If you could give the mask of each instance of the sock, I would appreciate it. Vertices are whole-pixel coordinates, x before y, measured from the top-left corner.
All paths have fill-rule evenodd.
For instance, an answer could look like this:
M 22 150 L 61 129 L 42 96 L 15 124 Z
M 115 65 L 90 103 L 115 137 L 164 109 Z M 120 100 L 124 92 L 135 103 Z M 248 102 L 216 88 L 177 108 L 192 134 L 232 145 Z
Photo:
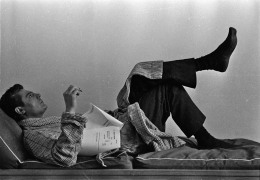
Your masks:
M 218 139 L 217 139 L 214 137 L 202 126 L 194 135 L 198 143 L 199 150 L 200 149 L 205 149 L 222 148 L 231 148 L 235 147 L 235 146 L 222 140 Z
M 197 141 L 199 146 L 206 146 L 212 143 L 210 142 L 213 141 L 215 138 L 202 126 L 194 135 Z
M 234 50 L 237 44 L 236 29 L 235 29 L 231 27 L 230 26 L 228 35 L 224 42 L 214 51 L 211 53 L 203 57 L 196 59 L 195 58 L 196 69 L 197 71 L 208 70 L 213 70 L 221 72 L 225 72 L 228 66 L 230 57 Z

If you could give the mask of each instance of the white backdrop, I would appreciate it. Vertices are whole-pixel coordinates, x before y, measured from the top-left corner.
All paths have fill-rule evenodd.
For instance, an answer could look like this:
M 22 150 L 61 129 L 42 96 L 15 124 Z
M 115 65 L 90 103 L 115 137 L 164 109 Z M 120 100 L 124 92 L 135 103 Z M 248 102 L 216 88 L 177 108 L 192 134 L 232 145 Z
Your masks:
M 194 101 L 207 116 L 205 126 L 215 136 L 221 138 L 231 138 L 242 137 L 260 141 L 260 105 L 259 101 L 260 93 L 260 69 L 259 56 L 260 41 L 259 37 L 260 31 L 260 2 L 255 0 L 102 0 L 1 0 L 1 57 L 0 94 L 16 82 L 22 84 L 28 89 L 41 93 L 44 101 L 49 105 L 46 115 L 60 115 L 64 109 L 62 93 L 71 84 L 79 86 L 84 91 L 79 102 L 79 113 L 87 110 L 90 101 L 104 109 L 116 109 L 116 97 L 131 69 L 137 62 L 162 59 L 166 61 L 192 57 L 199 57 L 212 51 L 226 38 L 230 25 L 238 30 L 238 45 L 232 57 L 228 71 L 224 74 L 210 71 L 198 73 L 198 84 L 196 90 L 187 89 Z M 177 135 L 181 135 L 180 131 L 170 119 L 167 131 Z

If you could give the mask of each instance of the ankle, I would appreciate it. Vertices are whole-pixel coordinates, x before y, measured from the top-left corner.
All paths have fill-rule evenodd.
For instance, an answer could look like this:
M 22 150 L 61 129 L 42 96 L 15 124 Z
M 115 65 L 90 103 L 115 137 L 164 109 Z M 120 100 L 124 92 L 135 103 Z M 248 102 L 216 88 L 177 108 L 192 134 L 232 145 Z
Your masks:
M 198 142 L 198 144 L 207 144 L 216 139 L 217 138 L 215 138 L 202 126 L 194 135 L 196 139 Z

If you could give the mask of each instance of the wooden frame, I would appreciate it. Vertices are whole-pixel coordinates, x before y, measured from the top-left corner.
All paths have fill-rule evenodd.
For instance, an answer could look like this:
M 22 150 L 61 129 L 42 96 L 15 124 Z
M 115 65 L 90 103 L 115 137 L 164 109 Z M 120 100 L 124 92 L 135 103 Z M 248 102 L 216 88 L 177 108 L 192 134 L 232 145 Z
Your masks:
M 185 179 L 245 179 L 260 179 L 260 170 L 191 170 L 161 169 L 141 169 L 127 170 L 123 169 L 95 170 L 80 170 L 76 169 L 74 170 L 70 169 L 66 170 L 48 169 L 9 169 L 5 170 L 0 170 L 0 180 L 11 179 L 28 179 L 26 180 L 35 179 L 71 179 L 132 179 Z

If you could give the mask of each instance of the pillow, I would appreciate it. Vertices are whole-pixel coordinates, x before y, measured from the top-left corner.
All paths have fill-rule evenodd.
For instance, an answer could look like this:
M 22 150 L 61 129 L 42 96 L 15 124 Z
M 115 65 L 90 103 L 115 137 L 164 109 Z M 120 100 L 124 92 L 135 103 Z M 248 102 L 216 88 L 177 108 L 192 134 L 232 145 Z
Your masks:
M 8 146 L 2 138 L 0 135 L 0 168 L 6 168 L 4 169 L 14 168 L 18 167 L 19 163 L 19 159 L 15 156 L 9 148 Z
M 0 138 L 1 136 L 0 145 L 0 168 L 17 168 L 18 166 L 18 162 L 26 160 L 29 156 L 23 145 L 22 134 L 22 130 L 18 124 L 13 119 L 8 116 L 0 109 Z M 9 150 L 11 149 L 12 151 Z

